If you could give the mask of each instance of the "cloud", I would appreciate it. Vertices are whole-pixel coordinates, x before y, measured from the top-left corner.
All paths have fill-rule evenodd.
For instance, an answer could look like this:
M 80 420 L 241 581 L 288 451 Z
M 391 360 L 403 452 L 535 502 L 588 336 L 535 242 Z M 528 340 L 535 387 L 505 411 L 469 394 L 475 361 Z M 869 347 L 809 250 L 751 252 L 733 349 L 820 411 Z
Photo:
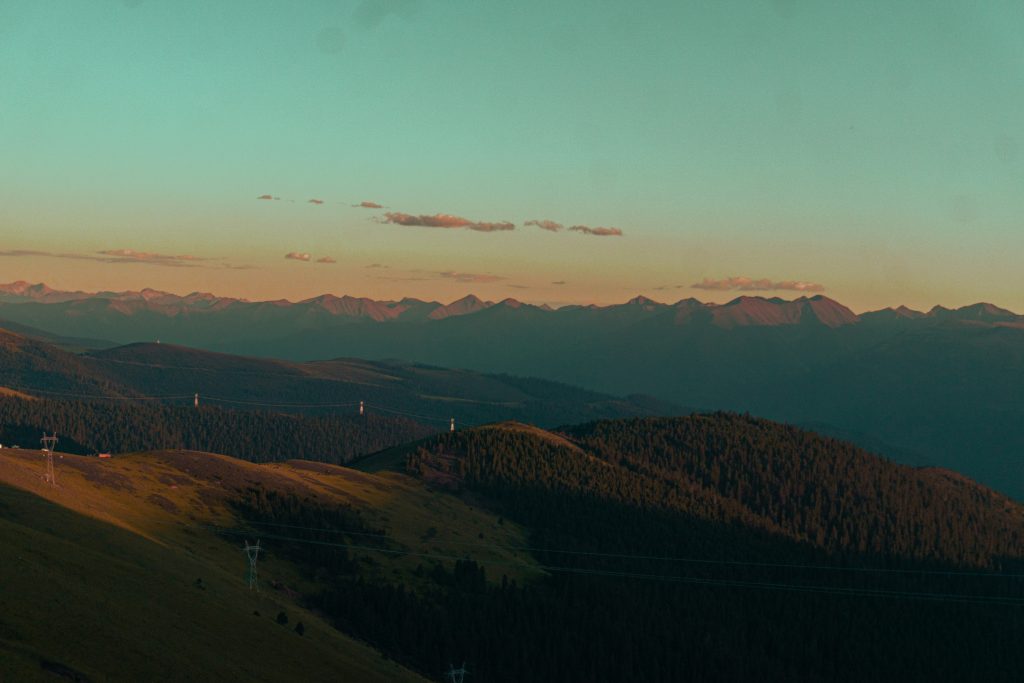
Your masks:
M 566 281 L 562 280 L 558 281 L 555 281 L 550 284 L 554 285 L 563 285 L 567 284 Z
M 329 264 L 333 264 L 338 262 L 334 258 L 329 256 L 325 256 L 317 259 L 316 263 Z
M 192 262 L 209 261 L 211 259 L 188 255 L 171 255 L 148 252 L 142 252 L 129 249 L 115 249 L 100 251 L 96 253 L 120 261 L 162 263 L 185 262 Z
M 262 200 L 272 200 L 275 198 L 271 195 L 267 194 L 265 194 L 258 196 L 257 199 Z
M 0 256 L 17 257 L 33 256 L 96 262 L 110 264 L 140 264 L 169 267 L 196 268 L 254 269 L 254 266 L 229 263 L 220 258 L 208 258 L 184 254 L 174 255 L 146 252 L 123 248 L 104 250 L 93 253 L 64 253 L 34 250 L 12 250 L 0 251 Z
M 439 227 L 440 228 L 462 228 L 468 226 L 472 222 L 466 219 L 456 216 L 444 214 L 426 215 L 414 215 L 398 212 L 388 212 L 384 214 L 383 222 L 393 224 L 408 226 Z
M 320 199 L 312 198 L 307 201 L 307 203 L 308 203 L 316 205 L 320 205 L 324 204 L 324 200 Z
M 576 225 L 569 228 L 570 231 L 579 232 L 583 234 L 598 236 L 622 236 L 623 232 L 619 228 L 609 227 L 596 227 L 592 228 L 584 225 Z
M 286 259 L 292 260 L 296 260 L 306 262 L 310 261 L 311 257 L 310 253 L 290 252 L 283 257 Z
M 28 250 L 0 250 L 0 256 L 14 257 L 31 256 L 53 256 L 53 254 L 44 251 Z
M 506 221 L 496 222 L 475 222 L 462 217 L 446 214 L 422 215 L 413 215 L 400 212 L 386 212 L 381 222 L 406 226 L 415 226 L 454 229 L 465 229 L 482 232 L 491 232 L 515 230 L 515 224 Z
M 388 266 L 383 264 L 377 263 L 372 263 L 374 264 L 367 265 L 366 268 L 371 269 L 385 269 L 390 267 Z
M 747 277 L 729 277 L 718 280 L 713 280 L 705 277 L 701 282 L 690 285 L 691 288 L 697 289 L 723 291 L 731 290 L 750 291 L 772 291 L 781 290 L 811 292 L 822 292 L 826 290 L 822 284 L 800 281 L 773 281 L 769 279 L 754 279 Z
M 556 232 L 560 231 L 565 227 L 560 223 L 546 219 L 541 220 L 529 220 L 524 223 L 525 226 L 535 226 L 547 231 Z
M 438 277 L 446 279 L 452 279 L 458 282 L 469 283 L 488 283 L 508 279 L 504 277 L 488 274 L 463 273 L 451 271 L 437 272 Z
M 358 204 L 352 206 L 357 208 L 380 209 L 385 207 L 375 202 L 369 201 L 363 201 Z
M 471 230 L 483 232 L 510 231 L 515 229 L 515 224 L 507 221 L 500 221 L 498 222 L 486 222 L 474 223 L 467 226 L 466 227 Z

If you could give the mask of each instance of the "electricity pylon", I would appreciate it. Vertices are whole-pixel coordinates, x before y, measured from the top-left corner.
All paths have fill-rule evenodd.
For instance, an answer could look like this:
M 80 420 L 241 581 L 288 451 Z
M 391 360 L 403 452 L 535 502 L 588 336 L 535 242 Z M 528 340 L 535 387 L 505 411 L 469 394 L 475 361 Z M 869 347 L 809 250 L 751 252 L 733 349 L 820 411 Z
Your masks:
M 257 571 L 256 567 L 257 557 L 260 550 L 260 542 L 258 539 L 255 545 L 251 545 L 246 540 L 244 550 L 246 553 L 249 561 L 248 580 L 248 585 L 251 591 L 254 589 L 258 591 L 257 578 Z
M 44 431 L 44 435 L 41 440 L 46 457 L 46 472 L 44 479 L 52 486 L 56 486 L 54 463 L 53 462 L 53 451 L 58 440 L 56 434 L 48 436 Z
M 465 661 L 459 669 L 455 669 L 453 665 L 450 665 L 449 671 L 445 672 L 445 675 L 451 683 L 463 683 L 465 676 L 468 672 L 465 667 Z

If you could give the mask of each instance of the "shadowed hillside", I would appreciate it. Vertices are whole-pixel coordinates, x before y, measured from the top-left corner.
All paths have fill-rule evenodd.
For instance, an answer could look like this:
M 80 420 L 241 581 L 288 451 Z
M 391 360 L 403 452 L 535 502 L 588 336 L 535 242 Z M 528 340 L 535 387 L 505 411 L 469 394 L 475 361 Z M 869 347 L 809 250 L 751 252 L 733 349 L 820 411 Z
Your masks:
M 895 465 L 846 444 L 787 426 L 736 415 L 720 414 L 686 418 L 604 421 L 548 432 L 520 424 L 501 424 L 428 438 L 417 444 L 371 456 L 358 465 L 366 470 L 404 468 L 434 487 L 478 500 L 529 529 L 534 556 L 551 575 L 530 588 L 530 599 L 514 590 L 488 591 L 470 607 L 454 595 L 447 604 L 453 615 L 441 622 L 458 638 L 460 619 L 503 636 L 497 643 L 478 633 L 470 660 L 495 680 L 563 680 L 579 671 L 588 680 L 617 681 L 640 675 L 646 680 L 675 681 L 684 670 L 689 680 L 922 680 L 1012 679 L 1022 663 L 1014 639 L 1024 631 L 1020 574 L 1024 566 L 1024 507 L 952 472 Z M 506 637 L 528 653 L 544 653 L 550 642 L 558 643 L 558 658 L 538 654 L 527 666 L 503 651 Z M 404 609 L 423 616 L 437 614 L 415 600 L 404 600 Z M 398 641 L 407 649 L 420 645 L 411 638 Z M 368 616 L 366 628 L 382 626 Z
M 504 547 L 524 546 L 521 531 L 451 497 L 429 492 L 404 475 L 375 476 L 306 461 L 259 466 L 208 453 L 166 451 L 120 456 L 110 460 L 64 456 L 57 461 L 58 487 L 52 488 L 42 482 L 43 464 L 38 451 L 0 450 L 0 534 L 6 560 L 0 564 L 0 672 L 14 680 L 51 680 L 53 673 L 89 680 L 308 680 L 411 681 L 424 679 L 394 664 L 367 645 L 338 633 L 322 615 L 309 610 L 323 576 L 289 560 L 289 548 L 319 539 L 336 545 L 319 554 L 318 566 L 413 584 L 420 554 L 460 557 L 462 540 L 482 536 Z M 337 531 L 313 536 L 299 529 L 282 527 L 261 513 L 266 500 L 300 502 L 321 516 L 306 516 L 306 527 L 344 523 Z M 248 591 L 242 542 L 259 538 L 264 549 L 259 562 L 260 593 Z M 489 561 L 518 567 L 507 572 L 520 578 L 535 574 L 529 558 L 520 552 L 497 550 L 489 553 Z M 430 670 L 428 678 L 438 679 L 440 670 Z M 382 535 L 367 539 L 359 530 Z M 287 626 L 276 620 L 283 611 Z

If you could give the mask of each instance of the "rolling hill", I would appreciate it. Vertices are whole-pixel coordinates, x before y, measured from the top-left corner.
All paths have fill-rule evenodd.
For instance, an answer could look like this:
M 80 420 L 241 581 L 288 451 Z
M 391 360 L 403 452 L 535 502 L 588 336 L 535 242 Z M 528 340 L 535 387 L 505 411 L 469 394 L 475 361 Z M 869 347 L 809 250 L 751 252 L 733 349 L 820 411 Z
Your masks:
M 0 295 L 0 317 L 68 336 L 112 338 L 120 342 L 158 339 L 218 351 L 305 361 L 343 356 L 379 361 L 394 359 L 486 373 L 504 373 L 543 378 L 617 396 L 648 395 L 675 405 L 749 412 L 846 436 L 908 464 L 949 467 L 1018 498 L 1024 497 L 1024 466 L 1018 455 L 1024 447 L 1024 316 L 984 302 L 953 310 L 937 306 L 926 312 L 901 307 L 859 314 L 821 295 L 792 299 L 741 296 L 724 304 L 706 304 L 691 298 L 663 304 L 641 296 L 613 306 L 567 306 L 554 310 L 509 300 L 490 302 L 471 296 L 447 305 L 410 299 L 387 301 L 324 296 L 300 302 L 250 302 L 204 294 L 182 296 L 152 291 L 112 293 L 62 293 L 17 282 Z M 514 419 L 551 426 L 611 415 L 482 412 L 475 421 Z M 647 405 L 644 414 L 670 414 L 684 412 Z
M 516 675 L 554 681 L 574 675 L 591 680 L 678 680 L 683 670 L 688 680 L 921 680 L 1013 679 L 1021 664 L 1014 639 L 1022 633 L 1020 575 L 1024 562 L 1024 506 L 950 471 L 896 465 L 842 442 L 788 426 L 730 413 L 681 418 L 601 421 L 548 432 L 512 422 L 441 435 L 365 458 L 358 466 L 367 471 L 407 470 L 432 487 L 476 500 L 528 529 L 534 556 L 550 577 L 533 587 L 536 602 L 524 606 L 517 592 L 490 594 L 450 617 L 473 620 L 472 609 L 486 612 L 472 623 L 485 631 L 469 660 L 498 680 L 517 680 Z M 505 642 L 517 642 L 518 651 L 543 653 L 523 664 L 503 651 Z M 491 644 L 487 622 L 505 637 Z
M 436 680 L 451 661 L 462 662 L 482 681 L 620 681 L 631 675 L 654 681 L 695 680 L 1012 680 L 1020 668 L 1024 506 L 951 472 L 894 465 L 840 441 L 766 421 L 728 413 L 685 418 L 605 420 L 549 431 L 521 423 L 502 423 L 429 437 L 364 459 L 359 470 L 301 461 L 257 465 L 209 453 L 176 450 L 126 454 L 105 460 L 67 455 L 57 460 L 57 488 L 44 484 L 39 451 L 0 450 L 0 539 L 18 560 L 0 566 L 6 589 L 0 596 L 0 649 L 12 671 L 31 680 L 55 671 L 97 679 L 239 677 L 273 680 L 415 680 L 415 672 Z M 247 590 L 243 542 L 261 539 L 260 594 Z M 175 667 L 180 651 L 190 651 L 190 660 Z
M 39 451 L 0 450 L 0 535 L 6 560 L 0 564 L 0 671 L 6 680 L 54 680 L 54 675 L 77 680 L 306 680 L 425 681 L 363 643 L 337 632 L 322 616 L 304 607 L 301 598 L 315 580 L 283 556 L 287 529 L 242 519 L 238 503 L 252 487 L 346 511 L 350 519 L 387 535 L 387 543 L 368 543 L 360 536 L 329 535 L 329 540 L 379 546 L 358 552 L 369 571 L 413 584 L 418 560 L 397 550 L 458 556 L 462 540 L 483 534 L 504 546 L 523 546 L 522 531 L 513 523 L 504 523 L 449 496 L 429 492 L 403 475 L 368 475 L 325 465 L 301 462 L 257 466 L 214 454 L 178 451 L 138 453 L 105 460 L 67 456 L 57 461 L 58 488 L 44 484 Z M 248 590 L 242 538 L 259 539 L 265 551 L 258 564 L 261 592 Z M 509 574 L 525 578 L 535 573 L 527 556 L 517 551 L 494 551 L 491 560 L 520 567 Z M 290 619 L 285 627 L 275 621 L 281 611 Z
M 78 399 L 126 398 L 157 399 L 170 405 L 191 405 L 197 393 L 202 404 L 241 409 L 312 414 L 358 414 L 361 401 L 366 413 L 413 419 L 437 429 L 447 428 L 452 417 L 461 425 L 511 418 L 551 425 L 596 418 L 647 414 L 651 412 L 675 413 L 684 410 L 672 404 L 642 396 L 620 398 L 537 378 L 486 374 L 398 361 L 366 361 L 351 359 L 303 362 L 241 357 L 166 344 L 141 343 L 80 354 L 68 353 L 38 340 L 0 330 L 0 387 L 42 397 Z

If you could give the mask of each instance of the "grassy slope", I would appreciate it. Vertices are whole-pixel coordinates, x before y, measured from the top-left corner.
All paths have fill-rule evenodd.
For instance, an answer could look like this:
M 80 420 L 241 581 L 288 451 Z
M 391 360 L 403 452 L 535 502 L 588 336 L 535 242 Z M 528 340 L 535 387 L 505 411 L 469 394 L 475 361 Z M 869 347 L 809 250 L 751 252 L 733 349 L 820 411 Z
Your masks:
M 275 539 L 264 534 L 265 558 L 259 562 L 263 593 L 247 591 L 241 538 L 234 544 L 201 525 L 238 525 L 227 504 L 230 489 L 241 486 L 266 486 L 353 505 L 374 525 L 385 529 L 403 547 L 423 554 L 461 556 L 468 550 L 501 568 L 491 576 L 535 574 L 527 554 L 477 546 L 487 544 L 523 546 L 523 532 L 451 496 L 429 491 L 412 479 L 396 473 L 373 475 L 304 461 L 260 466 L 216 455 L 186 452 L 155 452 L 104 460 L 68 456 L 57 462 L 58 486 L 55 490 L 42 483 L 43 460 L 39 452 L 3 449 L 0 453 L 0 538 L 9 561 L 0 562 L 0 669 L 20 681 L 44 675 L 38 661 L 53 660 L 97 680 L 134 678 L 288 680 L 421 680 L 362 644 L 340 634 L 290 600 L 291 589 L 301 591 L 309 585 L 296 568 L 274 556 Z M 372 570 L 410 577 L 415 566 L 430 559 L 363 552 L 378 561 Z M 289 628 L 278 626 L 272 619 L 283 608 L 290 616 Z M 299 620 L 308 628 L 301 638 L 290 629 Z M 202 578 L 207 590 L 195 588 L 195 579 Z

